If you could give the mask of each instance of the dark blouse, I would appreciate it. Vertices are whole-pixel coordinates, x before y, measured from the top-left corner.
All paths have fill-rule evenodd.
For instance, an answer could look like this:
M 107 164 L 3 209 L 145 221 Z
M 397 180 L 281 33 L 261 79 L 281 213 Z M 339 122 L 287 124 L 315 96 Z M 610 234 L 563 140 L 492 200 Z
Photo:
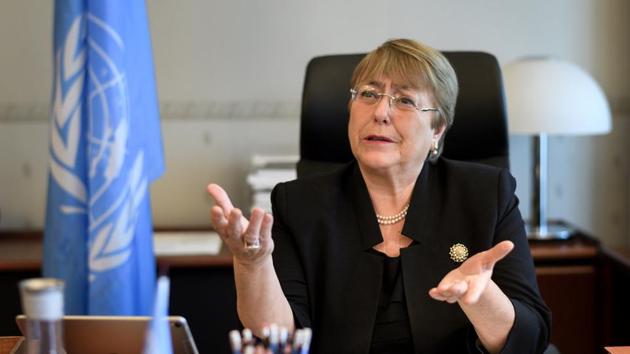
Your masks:
M 373 354 L 408 354 L 413 353 L 413 346 L 402 279 L 402 270 L 400 264 L 400 257 L 389 257 L 379 252 L 373 251 L 381 254 L 383 261 L 383 278 L 376 319 L 370 352 Z

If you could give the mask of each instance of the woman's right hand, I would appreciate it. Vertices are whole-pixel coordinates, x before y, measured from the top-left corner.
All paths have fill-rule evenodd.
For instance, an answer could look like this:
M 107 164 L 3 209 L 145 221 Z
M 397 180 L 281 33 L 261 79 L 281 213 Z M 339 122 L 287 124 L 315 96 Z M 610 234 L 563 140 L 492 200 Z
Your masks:
M 273 222 L 272 215 L 259 208 L 253 208 L 249 221 L 243 216 L 241 210 L 234 207 L 227 193 L 218 184 L 209 184 L 207 187 L 207 192 L 213 199 L 215 203 L 211 210 L 211 221 L 215 229 L 230 250 L 236 261 L 243 265 L 255 265 L 262 262 L 272 253 L 274 246 L 271 236 L 271 230 Z M 260 248 L 248 247 L 245 245 L 255 245 L 259 242 Z

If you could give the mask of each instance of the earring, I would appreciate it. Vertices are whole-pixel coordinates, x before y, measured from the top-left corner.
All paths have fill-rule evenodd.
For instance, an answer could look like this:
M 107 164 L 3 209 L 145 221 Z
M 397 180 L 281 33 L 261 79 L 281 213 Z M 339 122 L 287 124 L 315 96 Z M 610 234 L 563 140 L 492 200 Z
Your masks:
M 436 140 L 434 140 L 431 152 L 431 154 L 434 158 L 435 157 L 437 156 L 439 152 L 439 148 L 438 141 Z

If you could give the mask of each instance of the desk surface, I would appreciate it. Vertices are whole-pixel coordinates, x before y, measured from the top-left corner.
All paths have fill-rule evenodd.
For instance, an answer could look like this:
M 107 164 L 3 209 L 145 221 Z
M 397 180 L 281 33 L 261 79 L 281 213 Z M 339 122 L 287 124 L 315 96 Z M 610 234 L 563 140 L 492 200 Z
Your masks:
M 22 232 L 12 231 L 0 231 L 0 271 L 35 270 L 39 270 L 41 266 L 42 256 L 42 231 L 26 231 Z M 158 267 L 179 267 L 183 268 L 202 267 L 232 267 L 232 257 L 227 248 L 223 245 L 218 255 L 212 256 L 157 256 Z
M 0 231 L 0 271 L 23 270 L 39 270 L 41 266 L 42 252 L 42 247 L 41 243 L 42 231 Z M 532 241 L 530 244 L 532 256 L 536 262 L 544 262 L 550 260 L 568 260 L 591 259 L 597 256 L 599 248 L 598 243 L 584 237 L 576 237 L 566 241 Z M 232 267 L 232 257 L 224 244 L 219 254 L 215 256 L 157 256 L 158 267 L 190 268 L 199 267 Z M 612 256 L 630 266 L 630 249 L 622 248 L 613 248 L 608 250 Z
M 599 247 L 598 243 L 584 236 L 576 236 L 576 237 L 568 240 L 560 241 L 530 241 L 531 254 L 535 261 L 560 260 L 568 260 L 591 259 L 597 256 Z
M 0 354 L 10 354 L 15 347 L 24 339 L 24 337 L 18 336 L 2 336 L 4 337 L 0 337 Z
M 619 265 L 630 271 L 630 248 L 626 247 L 607 247 L 603 246 L 601 252 L 610 259 L 615 262 Z

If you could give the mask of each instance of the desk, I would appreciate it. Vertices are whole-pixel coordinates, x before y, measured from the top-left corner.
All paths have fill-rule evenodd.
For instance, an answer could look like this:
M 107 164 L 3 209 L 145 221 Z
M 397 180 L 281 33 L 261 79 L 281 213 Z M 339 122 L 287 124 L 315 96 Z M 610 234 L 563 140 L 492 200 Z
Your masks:
M 626 347 L 628 346 L 624 347 L 605 347 L 608 353 L 613 354 L 630 354 L 630 347 Z
M 625 346 L 630 345 L 630 248 L 624 247 L 602 247 L 601 252 L 600 268 L 602 274 L 599 291 L 602 295 L 602 342 L 607 346 Z
M 537 281 L 543 298 L 552 311 L 552 331 L 551 342 L 563 353 L 579 354 L 584 353 L 597 353 L 599 339 L 597 333 L 598 329 L 597 322 L 599 311 L 596 298 L 597 266 L 600 245 L 582 234 L 568 241 L 531 241 L 530 246 L 536 267 Z
M 13 349 L 21 342 L 23 341 L 23 337 L 17 336 L 10 336 L 8 337 L 0 337 L 0 354 L 10 354 Z
M 535 262 L 540 291 L 553 312 L 553 327 L 552 342 L 564 353 L 602 353 L 604 345 L 627 345 L 630 341 L 630 301 L 630 250 L 621 248 L 609 249 L 582 235 L 568 241 L 531 241 L 531 251 Z M 157 257 L 158 267 L 168 267 L 171 279 L 170 313 L 185 316 L 188 320 L 201 353 L 228 353 L 227 331 L 240 327 L 237 319 L 231 255 L 223 248 L 218 256 L 181 256 Z M 20 310 L 17 282 L 25 278 L 39 276 L 41 260 L 41 232 L 0 232 L 0 285 L 3 306 L 0 306 L 0 335 L 19 335 L 13 318 Z

